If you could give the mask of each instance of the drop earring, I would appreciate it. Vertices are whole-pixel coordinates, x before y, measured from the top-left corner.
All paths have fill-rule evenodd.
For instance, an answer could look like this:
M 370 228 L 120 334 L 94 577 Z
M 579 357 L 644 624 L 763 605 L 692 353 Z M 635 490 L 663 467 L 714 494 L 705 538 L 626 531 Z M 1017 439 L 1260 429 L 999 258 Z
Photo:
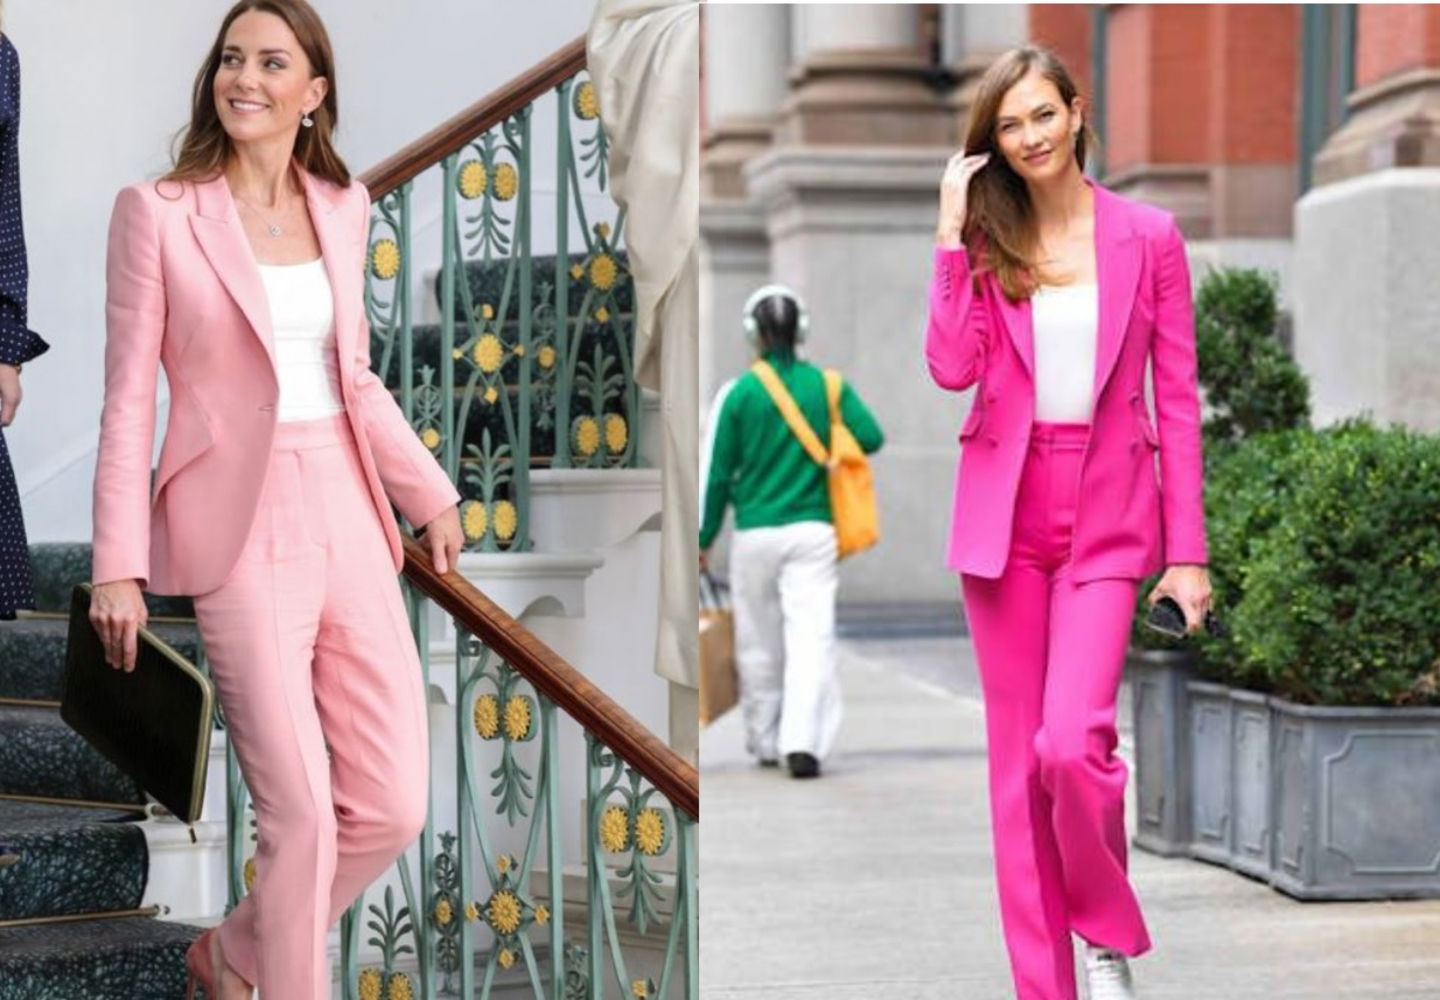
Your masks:
M 309 112 L 304 112 L 301 121 L 301 125 L 307 128 L 314 126 L 314 122 Z

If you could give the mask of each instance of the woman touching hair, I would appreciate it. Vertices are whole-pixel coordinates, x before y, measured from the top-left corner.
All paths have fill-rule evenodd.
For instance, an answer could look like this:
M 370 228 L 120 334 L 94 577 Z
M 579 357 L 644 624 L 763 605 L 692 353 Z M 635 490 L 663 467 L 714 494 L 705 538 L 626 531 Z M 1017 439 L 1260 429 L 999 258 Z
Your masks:
M 134 669 L 137 627 L 146 620 L 142 591 L 191 595 L 216 689 L 257 815 L 256 879 L 248 896 L 186 953 L 190 993 L 200 984 L 209 1000 L 245 999 L 256 985 L 266 1000 L 319 1000 L 331 994 L 326 930 L 418 834 L 426 818 L 429 730 L 420 667 L 396 575 L 404 563 L 391 501 L 411 524 L 422 526 L 438 570 L 453 568 L 462 542 L 455 489 L 371 369 L 362 295 L 371 202 L 331 145 L 338 112 L 332 53 L 324 25 L 305 0 L 241 0 L 226 15 L 195 82 L 191 120 L 170 173 L 119 192 L 110 227 L 107 272 L 106 392 L 95 483 L 93 620 L 113 666 Z M 170 387 L 170 415 L 152 490 L 150 472 L 157 368 L 162 364 Z
M 992 823 L 1001 913 L 1018 996 L 1024 1000 L 1075 1000 L 1072 932 L 1083 941 L 1090 1000 L 1128 1000 L 1134 996 L 1128 959 L 1149 950 L 1150 940 L 1138 899 L 1128 878 L 1124 818 L 1125 765 L 1116 755 L 1116 702 L 1139 582 L 1164 568 L 1150 601 L 1167 595 L 1180 603 L 1192 631 L 1202 622 L 1210 600 L 1203 510 L 1200 423 L 1190 282 L 1183 241 L 1172 215 L 1122 197 L 1083 176 L 1089 135 L 1084 104 L 1065 66 L 1047 50 L 1024 46 L 1002 55 L 982 77 L 968 123 L 965 150 L 951 158 L 942 180 L 925 354 L 933 380 L 944 389 L 976 391 L 964 426 L 947 561 L 960 577 L 986 705 Z M 1155 419 L 1148 411 L 1144 383 L 1147 363 L 1153 370 Z

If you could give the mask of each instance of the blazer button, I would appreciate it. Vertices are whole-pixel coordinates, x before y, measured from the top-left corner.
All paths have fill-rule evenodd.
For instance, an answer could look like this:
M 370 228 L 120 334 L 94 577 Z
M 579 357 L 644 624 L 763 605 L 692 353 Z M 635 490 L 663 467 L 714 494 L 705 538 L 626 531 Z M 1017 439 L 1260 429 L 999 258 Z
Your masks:
M 986 392 L 986 401 L 991 404 L 995 403 L 997 398 L 997 394 L 993 392 Z

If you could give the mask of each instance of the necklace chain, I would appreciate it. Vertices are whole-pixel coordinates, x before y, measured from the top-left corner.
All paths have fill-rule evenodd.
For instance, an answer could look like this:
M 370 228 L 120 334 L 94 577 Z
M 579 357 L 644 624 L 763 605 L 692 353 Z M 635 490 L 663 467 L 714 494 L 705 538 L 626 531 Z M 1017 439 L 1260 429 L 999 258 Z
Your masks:
M 271 237 L 277 237 L 283 234 L 283 230 L 281 226 L 271 221 L 245 199 L 237 195 L 234 195 L 235 200 L 256 215 L 267 227 L 267 231 Z

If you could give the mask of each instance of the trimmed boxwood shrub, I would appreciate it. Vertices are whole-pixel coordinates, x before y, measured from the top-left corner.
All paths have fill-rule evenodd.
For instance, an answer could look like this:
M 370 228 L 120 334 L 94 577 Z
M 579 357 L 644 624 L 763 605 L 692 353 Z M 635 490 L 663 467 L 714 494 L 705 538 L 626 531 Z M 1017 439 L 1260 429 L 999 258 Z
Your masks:
M 1298 445 L 1279 466 L 1292 480 L 1267 531 L 1263 513 L 1252 523 L 1258 530 L 1233 565 L 1240 567 L 1242 597 L 1232 613 L 1233 642 L 1247 675 L 1259 675 L 1273 692 L 1297 702 L 1342 705 L 1440 704 L 1440 603 L 1435 599 L 1440 572 L 1440 438 L 1397 427 L 1381 430 L 1360 422 L 1298 438 Z M 1223 522 L 1222 536 L 1242 526 Z

